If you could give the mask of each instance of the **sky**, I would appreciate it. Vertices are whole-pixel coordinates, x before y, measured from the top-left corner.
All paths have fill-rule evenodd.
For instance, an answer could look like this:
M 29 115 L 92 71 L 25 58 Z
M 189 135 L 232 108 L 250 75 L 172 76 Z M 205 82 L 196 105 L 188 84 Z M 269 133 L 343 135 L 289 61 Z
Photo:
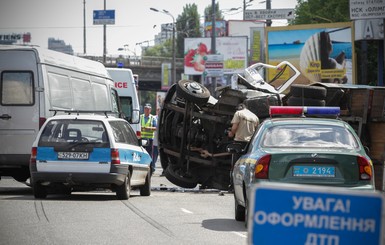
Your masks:
M 4 0 L 0 0 L 0 34 L 21 34 L 31 32 L 31 44 L 40 46 L 44 48 L 48 48 L 48 37 L 62 40 L 68 45 L 72 45 L 75 54 L 84 54 L 84 17 L 83 13 L 85 5 L 86 17 L 86 54 L 103 56 L 103 25 L 93 25 L 93 10 L 104 10 L 104 1 L 108 10 L 115 10 L 115 25 L 107 25 L 106 37 L 107 56 L 112 56 L 119 53 L 118 49 L 125 47 L 128 53 L 140 55 L 142 46 L 153 45 L 154 36 L 159 33 L 161 24 L 172 23 L 172 17 L 163 13 L 151 11 L 150 7 L 160 10 L 166 10 L 177 19 L 186 5 L 195 3 L 198 7 L 198 13 L 203 17 L 204 9 L 212 4 L 212 0 L 129 0 Z M 215 0 L 223 12 L 226 20 L 242 20 L 242 11 L 225 11 L 234 8 L 243 7 L 243 0 Z M 271 0 L 271 9 L 278 9 L 295 8 L 296 0 Z M 266 1 L 252 0 L 246 9 L 266 9 Z M 273 26 L 279 26 L 286 25 L 286 20 L 273 20 Z

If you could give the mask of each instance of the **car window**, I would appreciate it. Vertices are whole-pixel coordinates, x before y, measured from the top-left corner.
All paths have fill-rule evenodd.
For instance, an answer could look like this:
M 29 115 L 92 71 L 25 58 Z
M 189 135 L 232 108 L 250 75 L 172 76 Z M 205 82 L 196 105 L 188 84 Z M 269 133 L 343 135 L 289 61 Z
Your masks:
M 113 133 L 115 138 L 115 141 L 119 143 L 124 143 L 134 145 L 138 145 L 137 139 L 136 135 L 130 126 L 126 121 L 110 121 L 111 128 L 113 129 Z
M 23 106 L 34 105 L 34 88 L 33 73 L 28 71 L 5 71 L 1 73 L 0 89 L 1 95 L 1 105 Z
M 86 142 L 98 144 L 104 144 L 103 146 L 106 147 L 106 144 L 109 144 L 107 137 L 106 130 L 104 124 L 100 121 L 88 120 L 68 119 L 63 120 L 53 120 L 49 121 L 43 130 L 41 136 L 39 140 L 39 146 L 55 145 L 55 143 L 60 143 L 67 142 L 65 143 L 80 142 Z M 98 146 L 102 147 L 102 145 Z
M 263 136 L 261 145 L 264 147 L 317 147 L 322 148 L 327 147 L 350 148 L 357 148 L 358 144 L 355 138 L 350 131 L 343 127 L 326 125 L 279 125 L 267 129 Z

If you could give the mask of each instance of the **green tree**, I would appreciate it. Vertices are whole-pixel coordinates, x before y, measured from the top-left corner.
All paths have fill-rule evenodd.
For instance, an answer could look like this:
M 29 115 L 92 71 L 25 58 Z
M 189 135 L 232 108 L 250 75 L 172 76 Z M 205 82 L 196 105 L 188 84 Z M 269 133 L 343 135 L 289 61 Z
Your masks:
M 295 19 L 291 20 L 289 23 L 290 25 L 309 24 L 323 23 L 342 22 L 346 22 L 350 21 L 349 16 L 349 0 L 297 0 L 297 5 L 295 9 L 296 15 Z
M 197 4 L 187 4 L 183 9 L 182 14 L 177 17 L 176 24 L 177 37 L 176 42 L 176 57 L 180 58 L 184 58 L 184 39 L 187 37 L 201 37 L 202 35 L 200 29 L 200 16 L 198 12 Z
M 212 15 L 213 11 L 212 4 L 211 4 L 207 6 L 204 11 L 204 16 L 205 22 L 211 22 L 212 20 Z M 221 10 L 220 12 L 219 4 L 217 1 L 215 4 L 215 19 L 218 20 L 224 20 L 224 15 L 223 17 Z

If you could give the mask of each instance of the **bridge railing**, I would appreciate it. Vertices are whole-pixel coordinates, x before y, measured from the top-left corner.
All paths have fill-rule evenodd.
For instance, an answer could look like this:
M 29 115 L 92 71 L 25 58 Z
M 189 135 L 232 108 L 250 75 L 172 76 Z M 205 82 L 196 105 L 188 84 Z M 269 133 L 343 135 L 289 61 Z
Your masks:
M 106 56 L 106 61 L 105 65 L 108 66 L 118 66 L 118 64 L 125 66 L 137 66 L 158 67 L 160 66 L 164 63 L 172 63 L 172 58 L 170 57 L 166 57 L 144 56 L 114 56 L 110 55 L 112 56 Z M 80 55 L 79 56 L 81 57 L 97 61 L 103 62 L 103 58 L 102 56 Z M 184 65 L 184 59 L 182 58 L 177 58 L 176 61 L 176 67 L 182 68 Z

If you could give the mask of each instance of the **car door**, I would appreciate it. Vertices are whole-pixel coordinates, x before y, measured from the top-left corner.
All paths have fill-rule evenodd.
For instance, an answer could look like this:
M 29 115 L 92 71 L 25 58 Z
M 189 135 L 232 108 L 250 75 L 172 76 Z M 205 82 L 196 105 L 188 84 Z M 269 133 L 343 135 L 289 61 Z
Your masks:
M 119 153 L 121 164 L 131 165 L 133 170 L 131 176 L 131 185 L 141 185 L 145 183 L 145 180 L 150 168 L 151 157 L 144 148 L 140 146 L 136 135 L 132 128 L 127 121 L 121 120 L 117 120 L 115 121 L 109 121 L 114 135 L 116 145 L 115 147 L 119 149 Z

